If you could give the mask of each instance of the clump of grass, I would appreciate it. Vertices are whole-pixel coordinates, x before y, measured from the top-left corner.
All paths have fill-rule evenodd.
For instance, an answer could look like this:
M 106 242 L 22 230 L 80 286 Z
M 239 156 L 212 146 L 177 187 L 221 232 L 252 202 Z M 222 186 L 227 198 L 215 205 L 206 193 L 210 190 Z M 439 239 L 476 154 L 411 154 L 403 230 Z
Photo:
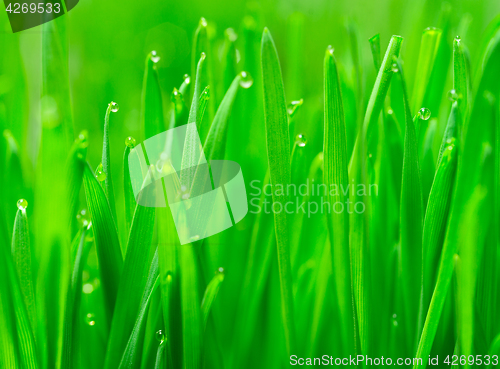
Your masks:
M 500 23 L 497 18 L 485 33 L 475 75 L 466 44 L 478 43 L 476 38 L 450 36 L 450 9 L 443 9 L 441 26 L 390 38 L 382 59 L 383 36 L 376 35 L 363 43 L 364 30 L 350 20 L 344 28 L 348 39 L 332 38 L 339 51 L 312 43 L 318 55 L 326 48 L 323 59 L 310 54 L 315 66 L 323 69 L 323 84 L 298 79 L 302 63 L 300 40 L 307 40 L 307 19 L 299 13 L 290 18 L 290 30 L 297 42 L 283 54 L 281 38 L 275 43 L 256 10 L 245 17 L 240 39 L 232 28 L 216 35 L 214 25 L 202 18 L 195 32 L 189 74 L 180 79 L 166 103 L 160 55 L 152 50 L 146 57 L 142 86 L 140 135 L 133 139 L 125 127 L 113 127 L 122 111 L 115 102 L 102 106 L 103 144 L 95 145 L 96 131 L 83 131 L 74 140 L 64 17 L 46 24 L 42 40 L 42 114 L 41 147 L 33 175 L 26 163 L 28 151 L 15 131 L 4 130 L 0 143 L 0 195 L 4 201 L 0 214 L 0 345 L 0 363 L 7 368 L 222 368 L 281 367 L 290 363 L 290 356 L 341 358 L 359 354 L 387 358 L 415 357 L 414 368 L 426 368 L 428 356 L 466 355 L 470 367 L 469 355 L 500 355 L 500 326 L 495 314 L 498 308 L 498 278 L 500 151 L 499 107 Z M 182 168 L 196 168 L 199 158 L 193 145 L 199 132 L 207 161 L 228 159 L 240 162 L 247 187 L 251 212 L 240 223 L 218 235 L 181 246 L 169 207 L 141 207 L 133 193 L 128 159 L 145 138 L 193 122 L 185 140 Z M 327 200 L 331 208 L 327 214 L 323 203 L 312 213 L 287 214 L 287 204 Z M 326 185 L 327 194 L 278 192 L 304 183 Z M 173 180 L 191 189 L 197 173 L 192 169 Z M 115 147 L 110 131 L 122 134 L 126 147 Z M 351 211 L 336 212 L 336 203 L 351 203 Z M 362 59 L 363 50 L 372 53 L 373 63 Z M 369 196 L 360 189 L 375 186 L 377 192 Z M 150 175 L 157 169 L 146 157 Z M 288 91 L 295 101 L 287 105 Z

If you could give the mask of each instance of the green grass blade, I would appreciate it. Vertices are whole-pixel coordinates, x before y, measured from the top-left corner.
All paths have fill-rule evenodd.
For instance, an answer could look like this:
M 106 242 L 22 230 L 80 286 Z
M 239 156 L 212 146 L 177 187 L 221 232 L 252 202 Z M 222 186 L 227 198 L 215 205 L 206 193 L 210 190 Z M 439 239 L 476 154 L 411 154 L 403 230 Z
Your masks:
M 442 158 L 439 162 L 438 166 L 430 194 L 424 221 L 422 241 L 423 247 L 423 285 L 422 298 L 423 304 L 421 305 L 419 331 L 421 330 L 434 288 L 436 280 L 437 270 L 439 263 L 439 257 L 441 253 L 443 244 L 451 199 L 457 164 L 457 150 L 453 143 L 449 143 L 445 149 Z
M 172 108 L 171 113 L 171 120 L 169 128 L 173 128 L 178 127 L 187 123 L 189 112 L 184 99 L 185 94 L 180 90 L 174 89 L 171 95 Z
M 116 228 L 112 216 L 108 201 L 101 186 L 95 177 L 89 165 L 86 165 L 84 172 L 84 178 L 85 192 L 87 203 L 93 226 L 96 249 L 98 257 L 105 302 L 105 311 L 109 324 L 114 309 L 123 265 L 123 260 Z
M 202 77 L 204 74 L 206 55 L 202 53 L 198 63 L 194 91 L 188 120 L 188 124 L 195 123 L 195 126 L 190 125 L 186 132 L 183 155 L 182 157 L 180 183 L 188 189 L 191 189 L 194 179 L 196 169 L 200 159 L 200 153 L 196 144 L 199 139 L 199 130 L 201 122 L 200 109 L 201 85 Z
M 12 253 L 19 279 L 20 288 L 23 299 L 31 326 L 31 329 L 34 333 L 36 326 L 36 315 L 35 298 L 33 282 L 32 266 L 31 257 L 32 253 L 31 248 L 27 214 L 26 213 L 26 209 L 20 206 L 17 212 L 15 220 L 12 242 Z
M 182 365 L 182 335 L 180 318 L 180 305 L 179 301 L 175 301 L 173 297 L 178 296 L 179 288 L 179 270 L 177 254 L 178 239 L 174 222 L 170 209 L 167 207 L 157 209 L 157 223 L 162 225 L 158 229 L 158 247 L 161 290 L 163 315 L 163 319 L 165 326 L 166 340 L 165 344 L 169 362 L 175 363 L 175 365 Z
M 185 244 L 178 247 L 180 271 L 180 284 L 181 304 L 182 320 L 183 362 L 183 368 L 188 369 L 197 369 L 201 368 L 202 337 L 203 338 L 201 307 L 198 291 L 199 287 L 199 277 L 197 273 L 197 264 L 194 244 Z
M 349 156 L 348 158 L 344 114 L 338 73 L 335 58 L 333 54 L 333 50 L 330 46 L 326 51 L 324 65 L 324 93 L 325 97 L 324 116 L 324 141 L 323 145 L 324 161 L 324 183 L 329 189 L 335 186 L 339 188 L 348 188 L 349 181 L 348 174 Z M 327 213 L 327 224 L 331 247 L 332 260 L 337 298 L 342 323 L 342 341 L 349 351 L 354 347 L 352 331 L 353 321 L 351 278 L 349 246 L 349 214 L 343 211 L 339 213 L 331 209 Z M 331 206 L 339 202 L 344 204 L 349 197 L 342 191 L 336 191 L 333 195 L 328 190 L 327 201 Z
M 167 367 L 167 359 L 165 358 L 166 354 L 166 343 L 165 341 L 158 346 L 156 360 L 154 369 L 163 369 Z
M 224 280 L 224 272 L 222 268 L 219 268 L 215 275 L 209 283 L 205 291 L 204 296 L 202 300 L 201 308 L 203 319 L 203 326 L 206 330 L 207 323 L 212 305 L 216 298 L 219 291 L 221 285 Z
M 241 74 L 240 74 L 234 78 L 234 79 L 227 91 L 215 115 L 214 120 L 211 126 L 204 144 L 204 151 L 207 161 L 224 159 L 227 138 L 228 126 L 228 121 L 240 84 L 241 78 Z
M 128 237 L 134 213 L 136 206 L 136 200 L 133 191 L 130 174 L 129 161 L 129 155 L 132 149 L 135 147 L 136 141 L 133 137 L 128 137 L 126 140 L 126 145 L 124 153 L 123 164 L 124 171 L 123 172 L 124 197 L 125 211 L 125 217 L 126 233 Z M 122 251 L 126 254 L 126 248 Z
M 401 65 L 398 60 L 398 66 L 403 92 L 403 102 L 405 110 L 405 130 L 402 187 L 401 189 L 400 222 L 401 262 L 403 297 L 404 297 L 405 327 L 407 334 L 408 347 L 413 350 L 417 323 L 422 267 L 422 251 L 423 207 L 417 140 L 416 128 L 413 121 L 406 92 L 405 82 Z M 420 119 L 418 114 L 416 120 Z
M 265 117 L 267 150 L 271 185 L 274 187 L 278 185 L 285 187 L 290 183 L 290 154 L 288 125 L 285 99 L 280 67 L 277 53 L 270 31 L 266 28 L 263 33 L 261 50 Z M 290 355 L 295 350 L 295 337 L 292 284 L 289 243 L 289 228 L 286 212 L 275 213 L 275 228 L 277 243 L 281 293 L 281 305 L 287 350 Z M 283 207 L 287 201 L 286 192 L 280 195 L 273 191 L 273 203 L 280 203 Z
M 145 139 L 147 139 L 165 130 L 165 126 L 163 113 L 162 96 L 156 67 L 157 57 L 156 52 L 151 52 L 146 59 L 142 95 L 141 118 L 141 127 L 143 127 Z
M 392 36 L 380 68 L 373 88 L 368 103 L 363 124 L 363 135 L 368 141 L 368 149 L 371 149 L 370 137 L 372 137 L 372 133 L 375 128 L 387 94 L 393 74 L 392 67 L 394 60 L 393 58 L 399 56 L 400 51 L 403 38 L 399 36 Z
M 70 220 L 70 226 L 72 231 L 71 236 L 73 237 L 78 230 L 79 226 L 76 218 L 79 202 L 79 197 L 83 181 L 83 175 L 86 164 L 86 159 L 88 143 L 88 134 L 86 131 L 82 131 L 71 147 L 66 164 L 66 169 L 68 201 L 68 205 Z
M 13 260 L 8 247 L 0 247 L 0 271 L 2 279 L 4 282 L 0 284 L 0 290 L 2 297 L 2 303 L 6 304 L 10 304 L 9 310 L 13 312 L 13 316 L 15 323 L 17 347 L 19 356 L 19 360 L 22 368 L 35 369 L 39 367 L 38 362 L 37 350 L 33 333 L 27 310 L 24 302 L 24 298 Z
M 76 236 L 72 245 L 72 249 L 77 251 L 74 258 L 70 287 L 68 289 L 65 315 L 63 341 L 63 346 L 61 364 L 61 368 L 78 368 L 79 364 L 77 359 L 78 355 L 79 342 L 79 321 L 80 305 L 82 290 L 82 274 L 92 243 L 86 240 L 87 233 L 90 227 L 84 226 Z
M 111 167 L 110 147 L 109 140 L 109 125 L 110 115 L 112 111 L 115 112 L 115 109 L 118 109 L 118 105 L 113 102 L 109 103 L 105 114 L 104 129 L 103 141 L 102 156 L 101 163 L 102 163 L 104 172 L 106 175 L 104 186 L 104 190 L 108 200 L 113 217 L 116 223 L 117 218 L 114 192 L 112 180 Z
M 412 102 L 413 102 L 411 111 L 415 112 L 419 110 L 422 106 L 429 82 L 437 53 L 440 44 L 442 33 L 441 29 L 431 27 L 424 30 L 421 41 L 420 50 L 417 63 L 417 70 L 415 76 L 414 91 L 413 89 Z
M 375 68 L 377 72 L 379 71 L 381 64 L 381 51 L 380 38 L 380 34 L 376 34 L 369 39 L 370 47 L 373 58 Z
M 11 310 L 10 301 L 2 301 L 8 298 L 3 289 L 0 289 L 1 292 L 0 297 L 0 316 L 4 317 L 0 321 L 0 344 L 2 348 L 0 352 L 0 360 L 3 364 L 5 368 L 18 368 L 18 360 L 15 342 L 17 339 L 15 335 L 15 328 L 13 324 L 15 320 L 14 316 Z
M 116 368 L 122 358 L 122 353 L 127 344 L 127 340 L 134 327 L 135 320 L 138 312 L 141 306 L 141 299 L 148 274 L 151 244 L 152 240 L 155 221 L 155 207 L 140 206 L 138 201 L 132 222 L 128 240 L 127 251 L 120 280 L 108 343 L 108 352 L 106 357 L 105 368 Z
M 476 242 L 475 236 L 477 236 L 479 215 L 482 207 L 481 203 L 484 199 L 486 194 L 484 188 L 478 187 L 466 206 L 467 211 L 460 214 L 459 224 L 461 231 L 455 234 L 450 231 L 454 228 L 448 228 L 448 229 L 437 275 L 437 279 L 436 286 L 434 290 L 424 327 L 418 347 L 416 357 L 423 359 L 423 365 L 415 365 L 414 368 L 418 368 L 425 369 L 427 365 L 427 359 L 432 347 L 442 312 L 451 282 L 455 264 L 460 261 L 456 252 L 459 239 L 468 241 Z
M 146 327 L 148 309 L 153 295 L 159 284 L 158 254 L 156 251 L 151 264 L 151 265 L 147 274 L 147 280 L 143 292 L 135 322 L 119 364 L 118 369 L 139 369 L 140 367 L 142 349 Z
M 466 59 L 466 53 L 465 46 L 460 38 L 455 38 L 453 42 L 453 88 L 458 97 L 458 103 L 462 116 L 466 117 L 469 105 L 469 93 L 470 77 L 468 73 L 468 69 Z M 458 122 L 460 130 L 463 122 Z M 458 138 L 462 137 L 459 132 Z

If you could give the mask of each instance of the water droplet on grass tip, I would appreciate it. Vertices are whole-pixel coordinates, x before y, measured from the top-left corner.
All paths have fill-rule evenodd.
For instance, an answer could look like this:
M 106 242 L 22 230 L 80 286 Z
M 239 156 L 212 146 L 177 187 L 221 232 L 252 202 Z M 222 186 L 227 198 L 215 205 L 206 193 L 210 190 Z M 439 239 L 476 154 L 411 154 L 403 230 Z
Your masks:
M 216 272 L 216 274 L 224 274 L 225 271 L 223 267 L 219 267 Z
M 130 148 L 134 148 L 136 144 L 136 139 L 131 136 L 130 136 L 125 139 L 125 145 Z
M 301 100 L 292 101 L 287 107 L 287 112 L 291 119 L 297 112 L 300 107 L 301 107 L 303 103 L 303 99 L 299 99 Z
M 396 73 L 399 72 L 399 68 L 397 63 L 392 63 L 391 68 L 392 72 Z
M 392 317 L 392 323 L 396 328 L 398 325 L 397 314 L 393 314 Z
M 152 62 L 157 63 L 160 59 L 160 57 L 156 54 L 158 53 L 154 50 L 152 51 L 151 52 L 150 57 L 151 61 L 154 61 Z
M 184 83 L 189 84 L 190 84 L 190 76 L 187 74 L 186 73 L 183 77 L 184 81 Z
M 427 120 L 429 119 L 431 115 L 431 111 L 427 108 L 424 107 L 420 109 L 418 113 L 418 117 L 422 120 Z
M 298 145 L 296 146 L 302 147 L 306 146 L 307 141 L 306 137 L 302 134 L 297 134 L 295 142 Z
M 448 92 L 447 96 L 449 100 L 454 102 L 460 99 L 461 97 L 461 95 L 457 90 L 453 89 L 452 89 Z
M 204 60 L 205 60 L 206 56 L 206 53 L 204 52 L 202 52 L 200 56 L 201 59 Z
M 27 208 L 28 204 L 27 200 L 23 199 L 19 199 L 17 202 L 17 206 L 19 210 L 25 210 Z
M 111 108 L 111 112 L 115 112 L 114 113 L 118 111 L 119 109 L 119 105 L 115 102 L 112 101 L 109 105 Z
M 332 56 L 334 53 L 334 47 L 331 45 L 330 44 L 327 48 L 327 50 Z
M 155 337 L 158 342 L 163 343 L 164 339 L 164 334 L 163 330 L 159 330 L 155 333 Z
M 245 71 L 240 72 L 240 76 L 241 78 L 239 83 L 241 87 L 246 89 L 250 88 L 253 84 L 253 80 L 249 73 Z
M 97 168 L 95 173 L 97 180 L 101 182 L 105 180 L 107 176 L 105 172 L 104 171 L 102 163 L 101 162 Z
M 458 34 L 455 38 L 455 41 L 456 39 L 459 43 L 461 40 L 461 38 Z
M 91 326 L 94 326 L 95 324 L 95 315 L 91 313 L 88 313 L 85 318 L 86 323 Z
M 206 19 L 203 17 L 201 17 L 200 20 L 199 25 L 203 27 L 207 27 L 208 24 L 207 23 Z

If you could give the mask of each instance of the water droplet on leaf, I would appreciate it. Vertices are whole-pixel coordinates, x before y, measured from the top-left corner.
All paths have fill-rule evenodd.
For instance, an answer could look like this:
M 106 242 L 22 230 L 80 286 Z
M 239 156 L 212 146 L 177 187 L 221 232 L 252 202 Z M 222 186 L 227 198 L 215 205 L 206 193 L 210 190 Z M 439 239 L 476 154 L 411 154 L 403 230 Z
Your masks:
M 91 313 L 88 313 L 85 318 L 86 323 L 91 326 L 94 326 L 95 324 L 95 315 Z
M 295 142 L 298 145 L 296 146 L 302 147 L 306 146 L 307 141 L 306 137 L 302 134 L 298 133 L 300 134 L 297 134 Z
M 240 76 L 241 78 L 239 83 L 241 87 L 246 89 L 250 88 L 253 84 L 253 80 L 249 73 L 245 71 L 240 72 Z
M 105 172 L 104 171 L 102 163 L 101 162 L 97 168 L 95 173 L 97 180 L 101 182 L 105 180 L 107 176 Z
M 152 52 L 151 50 L 150 58 L 152 62 L 153 60 L 153 63 L 157 63 L 160 59 L 160 57 L 158 56 L 156 51 L 154 49 Z
M 396 73 L 399 72 L 399 68 L 397 63 L 392 63 L 391 68 L 392 72 Z
M 427 108 L 423 107 L 419 110 L 418 115 L 421 120 L 428 120 L 431 116 L 431 111 Z
M 127 137 L 125 141 L 125 145 L 130 148 L 134 148 L 136 144 L 136 140 L 132 136 L 128 136 L 130 137 Z
M 334 49 L 332 45 L 329 45 L 327 49 L 330 54 L 333 55 L 334 53 Z
M 119 105 L 115 102 L 112 101 L 110 104 L 111 110 L 111 112 L 115 112 L 114 113 L 118 112 L 119 108 Z
M 460 99 L 461 97 L 461 95 L 457 90 L 453 89 L 452 89 L 448 92 L 447 96 L 449 100 L 454 102 Z
M 25 210 L 27 208 L 28 204 L 27 200 L 23 199 L 19 199 L 17 202 L 17 206 L 19 210 Z
M 190 82 L 190 76 L 187 74 L 186 73 L 183 77 L 185 85 L 186 84 L 190 84 L 191 80 Z
M 164 339 L 164 334 L 163 330 L 159 330 L 155 333 L 155 337 L 158 342 L 163 343 Z

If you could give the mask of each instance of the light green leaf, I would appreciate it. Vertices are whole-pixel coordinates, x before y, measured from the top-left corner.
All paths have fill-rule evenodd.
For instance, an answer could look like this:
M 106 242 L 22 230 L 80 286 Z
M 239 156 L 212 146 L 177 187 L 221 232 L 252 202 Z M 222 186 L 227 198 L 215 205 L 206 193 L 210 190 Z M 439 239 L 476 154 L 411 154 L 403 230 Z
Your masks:
M 285 188 L 290 182 L 290 156 L 289 137 L 286 106 L 280 67 L 277 52 L 269 30 L 265 28 L 263 34 L 261 48 L 262 68 L 264 95 L 264 106 L 266 129 L 266 138 L 270 179 L 271 186 L 281 185 Z M 280 277 L 282 315 L 284 327 L 287 350 L 289 354 L 293 353 L 295 348 L 295 337 L 292 284 L 289 243 L 289 229 L 287 215 L 284 211 L 274 215 Z M 287 200 L 286 192 L 280 195 L 273 191 L 273 203 L 280 203 L 283 208 Z

